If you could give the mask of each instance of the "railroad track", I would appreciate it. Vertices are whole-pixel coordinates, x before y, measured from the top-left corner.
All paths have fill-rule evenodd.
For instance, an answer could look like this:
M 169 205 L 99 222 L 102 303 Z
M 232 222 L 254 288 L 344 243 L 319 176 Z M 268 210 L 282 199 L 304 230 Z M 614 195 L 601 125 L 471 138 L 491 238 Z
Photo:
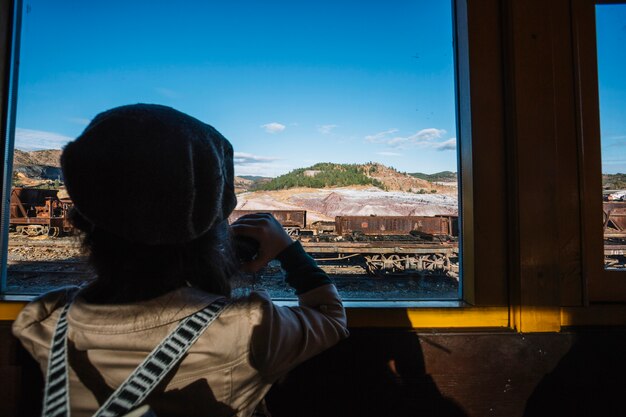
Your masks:
M 94 274 L 85 261 L 77 260 L 61 260 L 59 261 L 9 261 L 7 267 L 8 275 L 17 274 L 60 274 L 73 275 L 77 274 L 88 275 Z
M 80 247 L 80 243 L 74 239 L 62 239 L 39 240 L 31 239 L 13 239 L 9 238 L 8 246 L 9 248 L 20 247 L 61 247 L 65 248 Z

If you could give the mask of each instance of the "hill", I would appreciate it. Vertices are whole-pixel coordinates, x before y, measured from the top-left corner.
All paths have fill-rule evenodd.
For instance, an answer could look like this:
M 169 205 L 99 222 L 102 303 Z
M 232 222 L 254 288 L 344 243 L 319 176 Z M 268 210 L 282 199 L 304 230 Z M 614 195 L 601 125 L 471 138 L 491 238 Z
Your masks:
M 54 167 L 60 168 L 60 156 L 62 151 L 59 149 L 42 150 L 26 152 L 15 148 L 13 162 L 13 166 L 30 166 L 34 165 Z
M 626 174 L 620 173 L 615 174 L 602 174 L 602 188 L 606 190 L 622 190 L 626 189 Z
M 422 194 L 433 193 L 456 194 L 456 173 L 446 171 L 430 175 L 419 173 L 408 174 L 399 172 L 395 169 L 378 163 L 371 162 L 364 164 L 349 164 L 319 163 L 309 167 L 296 169 L 288 173 L 275 178 L 255 176 L 241 176 L 235 177 L 235 186 L 236 192 L 283 190 L 301 187 L 318 189 L 336 187 L 375 187 L 385 191 L 399 191 Z M 61 150 L 55 149 L 27 152 L 16 149 L 14 155 L 14 170 L 13 181 L 15 186 L 45 186 L 53 183 L 57 186 L 62 184 L 62 175 L 60 167 L 60 160 Z
M 254 189 L 268 191 L 302 187 L 317 188 L 360 186 L 372 186 L 388 191 L 401 191 L 421 193 L 452 192 L 452 187 L 437 185 L 430 182 L 398 171 L 393 168 L 377 163 L 370 163 L 364 164 L 349 164 L 319 163 L 309 167 L 296 169 L 288 173 L 275 178 L 264 184 L 260 184 Z
M 258 186 L 258 190 L 273 190 L 286 189 L 300 187 L 314 188 L 337 187 L 356 185 L 371 185 L 380 188 L 385 186 L 377 180 L 366 175 L 363 166 L 354 164 L 345 164 L 319 163 L 309 167 L 296 169 L 288 173 L 275 178 L 264 184 Z
M 457 182 L 457 173 L 450 171 L 442 171 L 432 174 L 427 174 L 418 172 L 414 173 L 409 173 L 408 175 L 421 179 L 432 182 Z
M 13 160 L 13 185 L 17 186 L 40 187 L 53 187 L 58 188 L 62 183 L 62 174 L 60 166 L 60 160 L 61 150 L 57 149 L 43 150 L 27 152 L 15 148 Z

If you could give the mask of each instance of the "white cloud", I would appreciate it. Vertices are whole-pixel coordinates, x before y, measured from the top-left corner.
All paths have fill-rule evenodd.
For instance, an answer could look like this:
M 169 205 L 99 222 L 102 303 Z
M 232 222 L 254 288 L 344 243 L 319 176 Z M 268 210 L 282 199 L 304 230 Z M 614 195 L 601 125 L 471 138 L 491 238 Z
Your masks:
M 255 175 L 272 177 L 280 174 L 285 169 L 281 164 L 274 162 L 279 160 L 281 158 L 256 155 L 250 153 L 240 152 L 235 152 L 233 156 L 235 172 L 236 175 Z
M 332 124 L 327 124 L 325 125 L 319 125 L 317 126 L 317 130 L 321 133 L 326 135 L 330 133 L 334 128 L 338 127 L 338 125 Z
M 49 149 L 61 149 L 66 144 L 74 139 L 74 138 L 53 132 L 20 128 L 16 128 L 15 139 L 15 148 L 26 151 Z
M 386 137 L 394 133 L 398 132 L 398 129 L 393 128 L 388 130 L 376 133 L 376 134 L 365 136 L 365 140 L 369 142 L 376 143 L 384 142 Z
M 429 141 L 433 139 L 441 138 L 446 132 L 444 129 L 430 128 L 426 128 L 428 129 L 423 129 L 419 131 L 415 134 L 410 137 L 413 140 L 418 142 L 421 141 Z
M 420 130 L 410 135 L 393 135 L 399 129 L 391 129 L 366 136 L 365 140 L 372 143 L 378 143 L 387 145 L 391 149 L 386 151 L 378 152 L 377 155 L 390 156 L 398 156 L 403 155 L 397 151 L 405 149 L 410 147 L 417 146 L 424 148 L 430 148 L 439 151 L 456 150 L 456 138 L 451 138 L 443 140 L 446 130 L 432 127 Z
M 235 176 L 249 175 L 271 177 L 275 177 L 286 173 L 300 166 L 294 166 L 288 163 L 278 161 L 270 163 L 264 162 L 252 163 L 248 163 L 244 165 L 235 165 Z
M 377 143 L 383 143 L 395 148 L 403 148 L 409 145 L 424 145 L 428 146 L 430 142 L 440 138 L 447 132 L 443 129 L 431 128 L 425 128 L 411 135 L 405 136 L 390 136 L 399 131 L 396 129 L 391 129 L 364 137 L 368 142 Z
M 395 138 L 388 139 L 386 142 L 387 145 L 394 147 L 399 147 L 399 146 L 410 142 L 410 138 L 408 137 L 393 137 Z
M 286 128 L 286 126 L 280 123 L 276 122 L 272 122 L 259 126 L 263 128 L 264 128 L 266 132 L 271 133 L 276 133 L 284 131 Z
M 275 157 L 270 157 L 260 156 L 248 153 L 238 152 L 234 152 L 233 160 L 235 165 L 244 165 L 254 163 L 265 163 L 274 161 L 280 159 Z
M 433 140 L 441 138 L 446 132 L 446 131 L 442 129 L 432 128 L 427 128 L 419 131 L 411 135 L 407 136 L 400 136 L 388 139 L 386 143 L 391 146 L 398 147 L 405 145 L 424 145 L 428 146 Z
M 443 142 L 435 144 L 435 149 L 439 151 L 454 150 L 456 150 L 457 146 L 457 142 L 456 138 L 451 138 Z

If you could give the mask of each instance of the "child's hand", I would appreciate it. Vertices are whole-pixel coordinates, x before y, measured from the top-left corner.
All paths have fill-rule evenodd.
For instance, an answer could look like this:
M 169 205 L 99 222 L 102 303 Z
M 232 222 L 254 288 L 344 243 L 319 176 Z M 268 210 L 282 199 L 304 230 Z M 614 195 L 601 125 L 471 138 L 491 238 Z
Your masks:
M 294 242 L 288 235 L 278 221 L 270 213 L 256 213 L 246 215 L 241 217 L 231 224 L 231 228 L 235 236 L 243 236 L 251 238 L 258 242 L 259 248 L 256 258 L 250 261 L 242 263 L 242 270 L 249 272 L 256 272 L 262 268 L 290 245 Z

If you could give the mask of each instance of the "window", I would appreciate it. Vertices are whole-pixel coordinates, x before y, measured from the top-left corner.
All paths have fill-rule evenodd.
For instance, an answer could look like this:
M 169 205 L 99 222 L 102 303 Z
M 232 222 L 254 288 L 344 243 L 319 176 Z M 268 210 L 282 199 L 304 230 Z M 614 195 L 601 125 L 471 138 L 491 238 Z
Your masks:
M 602 163 L 603 225 L 604 233 L 605 268 L 609 270 L 624 270 L 626 266 L 626 110 L 626 83 L 620 69 L 626 65 L 626 54 L 619 52 L 626 39 L 626 4 L 598 4 L 596 8 L 596 18 L 600 119 L 600 132 Z
M 620 70 L 617 66 L 624 55 L 612 52 L 622 50 L 618 40 L 623 35 L 623 27 L 619 23 L 620 16 L 624 16 L 625 4 L 617 2 L 583 0 L 573 3 L 574 35 L 577 48 L 577 62 L 580 68 L 578 76 L 580 111 L 580 133 L 582 140 L 583 197 L 584 233 L 584 273 L 587 280 L 588 302 L 613 302 L 626 301 L 626 271 L 622 268 L 623 254 L 619 228 L 621 221 L 619 201 L 609 201 L 609 195 L 615 194 L 613 188 L 619 188 L 620 165 L 623 161 L 623 140 L 618 139 L 616 131 L 623 129 L 623 107 L 618 106 L 625 87 L 624 81 L 614 75 Z M 604 196 L 604 187 L 611 188 Z
M 134 102 L 153 102 L 173 106 L 215 126 L 234 144 L 239 205 L 233 218 L 247 210 L 272 211 L 330 274 L 345 300 L 457 300 L 460 288 L 455 69 L 452 8 L 449 2 L 404 1 L 394 5 L 354 2 L 255 2 L 237 3 L 197 2 L 181 7 L 151 2 L 51 3 L 39 0 L 28 0 L 23 5 L 18 95 L 16 109 L 8 255 L 8 293 L 38 293 L 56 285 L 87 280 L 90 274 L 64 217 L 72 202 L 64 192 L 58 161 L 61 146 L 78 135 L 93 116 L 106 108 Z M 256 286 L 268 287 L 275 298 L 291 297 L 277 265 L 271 264 L 265 270 L 238 283 L 243 291 Z

